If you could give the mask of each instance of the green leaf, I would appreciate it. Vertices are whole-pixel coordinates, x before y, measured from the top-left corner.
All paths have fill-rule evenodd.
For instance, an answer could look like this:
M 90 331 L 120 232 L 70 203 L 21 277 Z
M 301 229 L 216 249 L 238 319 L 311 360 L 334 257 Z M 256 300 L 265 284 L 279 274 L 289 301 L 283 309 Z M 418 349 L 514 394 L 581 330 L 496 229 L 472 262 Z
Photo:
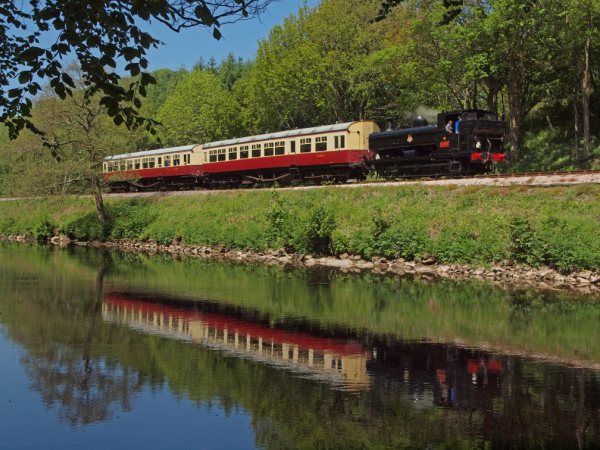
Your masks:
M 206 5 L 202 4 L 195 8 L 195 13 L 196 17 L 200 19 L 205 25 L 209 26 L 213 24 L 214 22 L 214 18 L 210 11 Z
M 33 61 L 33 60 L 38 58 L 44 54 L 45 50 L 39 47 L 30 47 L 22 52 L 20 55 L 21 58 L 28 61 Z
M 18 80 L 20 84 L 24 84 L 28 83 L 32 80 L 32 76 L 31 72 L 27 71 L 24 71 L 19 74 Z

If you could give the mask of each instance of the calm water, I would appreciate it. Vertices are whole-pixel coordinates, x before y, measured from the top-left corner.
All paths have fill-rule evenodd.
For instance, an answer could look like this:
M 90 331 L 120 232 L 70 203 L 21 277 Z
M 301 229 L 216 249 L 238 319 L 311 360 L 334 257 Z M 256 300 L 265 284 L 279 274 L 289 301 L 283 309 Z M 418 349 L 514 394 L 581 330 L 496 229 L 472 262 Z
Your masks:
M 0 245 L 0 432 L 3 449 L 68 449 L 121 448 L 133 449 L 360 448 L 599 448 L 600 440 L 600 302 L 546 295 L 532 291 L 504 292 L 480 283 L 435 283 L 302 270 L 287 272 L 279 269 L 100 252 L 81 249 L 61 250 Z

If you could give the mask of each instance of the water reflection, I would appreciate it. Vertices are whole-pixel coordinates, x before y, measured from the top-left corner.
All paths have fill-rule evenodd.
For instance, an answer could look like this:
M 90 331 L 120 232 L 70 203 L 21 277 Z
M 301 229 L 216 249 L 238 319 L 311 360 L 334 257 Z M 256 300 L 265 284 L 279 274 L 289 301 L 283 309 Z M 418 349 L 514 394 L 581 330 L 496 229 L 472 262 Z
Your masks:
M 283 272 L 270 268 L 146 258 L 94 252 L 0 247 L 0 344 L 15 343 L 22 353 L 16 364 L 23 368 L 29 388 L 20 391 L 14 378 L 1 382 L 0 393 L 19 392 L 18 402 L 25 405 L 23 419 L 37 414 L 41 404 L 58 415 L 54 433 L 66 424 L 85 437 L 100 425 L 114 431 L 125 418 L 140 415 L 139 422 L 128 422 L 129 448 L 155 448 L 157 433 L 180 424 L 202 411 L 202 419 L 172 436 L 173 448 L 197 444 L 196 432 L 211 433 L 208 419 L 214 410 L 223 411 L 222 424 L 230 417 L 247 417 L 253 443 L 229 444 L 234 448 L 436 448 L 596 448 L 600 443 L 600 354 L 598 347 L 600 307 L 597 303 L 525 292 L 507 293 L 482 284 L 434 283 L 309 272 Z M 230 430 L 202 443 L 209 448 L 221 448 L 237 435 Z M 8 444 L 24 439 L 6 427 Z M 0 409 L 5 424 L 13 418 L 5 403 Z M 45 415 L 37 427 L 49 430 L 52 419 Z M 159 394 L 169 397 L 169 408 L 155 403 Z M 40 448 L 47 436 L 29 437 Z M 6 373 L 18 370 L 3 361 Z M 156 416 L 151 413 L 165 409 L 169 414 Z M 195 405 L 193 410 L 185 409 L 185 402 Z M 66 444 L 60 448 L 83 448 Z
M 196 303 L 194 308 L 187 308 L 147 301 L 134 295 L 111 293 L 106 296 L 102 309 L 104 321 L 126 325 L 133 329 L 174 339 L 188 341 L 212 349 L 224 351 L 233 356 L 250 359 L 289 370 L 316 380 L 322 380 L 334 386 L 354 391 L 368 388 L 370 381 L 366 367 L 369 355 L 358 342 L 339 339 L 321 338 L 298 332 L 290 332 L 234 318 L 224 313 L 209 312 L 202 309 L 202 303 Z

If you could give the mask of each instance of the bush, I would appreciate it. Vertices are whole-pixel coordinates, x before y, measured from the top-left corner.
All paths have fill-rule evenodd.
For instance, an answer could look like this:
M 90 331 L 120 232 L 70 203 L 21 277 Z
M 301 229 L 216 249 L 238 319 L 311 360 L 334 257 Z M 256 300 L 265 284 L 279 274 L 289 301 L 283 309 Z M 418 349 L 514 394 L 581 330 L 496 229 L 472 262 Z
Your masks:
M 532 266 L 538 266 L 546 262 L 546 247 L 536 233 L 527 219 L 521 218 L 512 218 L 510 225 L 510 233 L 511 237 L 510 248 L 510 255 L 514 261 L 526 264 Z
M 54 236 L 55 231 L 58 227 L 47 218 L 43 220 L 43 221 L 36 225 L 33 231 L 33 236 L 38 243 L 44 243 Z
M 293 250 L 294 245 L 293 240 L 294 231 L 293 230 L 289 203 L 281 199 L 281 196 L 274 192 L 273 195 L 274 203 L 271 208 L 267 213 L 267 217 L 269 226 L 267 233 L 270 237 L 271 245 L 277 247 L 282 247 L 287 251 Z
M 303 228 L 304 229 L 303 244 L 299 246 L 304 248 L 305 251 L 314 252 L 321 254 L 330 254 L 332 250 L 332 235 L 335 229 L 336 224 L 335 219 L 331 211 L 321 206 L 311 211 L 307 219 Z
M 151 213 L 147 206 L 147 202 L 141 202 L 138 200 L 134 200 L 110 206 L 107 211 L 112 225 L 110 233 L 110 237 L 117 239 L 137 239 L 141 238 L 144 230 L 149 225 L 154 221 L 156 214 Z
M 94 211 L 86 214 L 80 217 L 77 217 L 66 224 L 65 231 L 68 237 L 72 239 L 85 241 L 98 240 L 104 240 L 110 235 L 110 222 L 104 224 L 99 220 L 97 212 Z

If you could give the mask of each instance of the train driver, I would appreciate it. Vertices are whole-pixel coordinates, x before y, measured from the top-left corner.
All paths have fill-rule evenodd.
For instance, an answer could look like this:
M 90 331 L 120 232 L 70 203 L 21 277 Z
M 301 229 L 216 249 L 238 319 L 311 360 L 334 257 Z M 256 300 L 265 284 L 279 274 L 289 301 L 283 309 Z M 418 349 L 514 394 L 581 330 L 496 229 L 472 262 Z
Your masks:
M 459 134 L 460 130 L 461 120 L 461 116 L 459 116 L 455 122 L 454 125 L 454 133 Z

